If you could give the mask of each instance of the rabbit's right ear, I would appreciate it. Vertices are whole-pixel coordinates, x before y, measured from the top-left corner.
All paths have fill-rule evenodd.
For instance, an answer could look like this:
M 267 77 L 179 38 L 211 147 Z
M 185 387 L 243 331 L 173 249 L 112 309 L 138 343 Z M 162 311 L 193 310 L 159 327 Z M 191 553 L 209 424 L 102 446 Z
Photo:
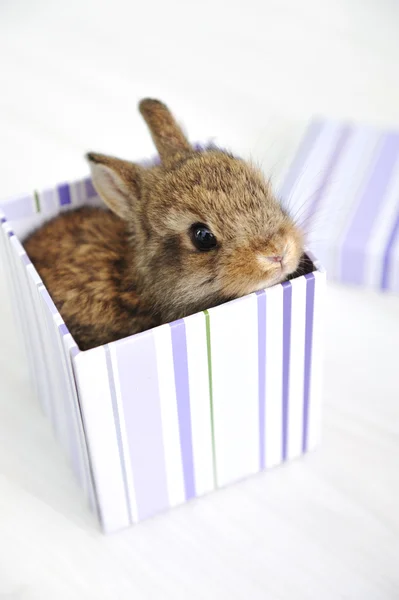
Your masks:
M 134 209 L 134 205 L 141 196 L 142 168 L 130 162 L 104 155 L 95 153 L 88 153 L 86 156 L 90 166 L 93 185 L 99 195 L 109 208 L 123 220 L 127 220 L 131 215 Z
M 164 165 L 172 164 L 176 156 L 189 153 L 193 150 L 182 130 L 165 104 L 155 99 L 145 98 L 139 104 L 139 109 L 145 120 L 150 130 L 154 142 Z

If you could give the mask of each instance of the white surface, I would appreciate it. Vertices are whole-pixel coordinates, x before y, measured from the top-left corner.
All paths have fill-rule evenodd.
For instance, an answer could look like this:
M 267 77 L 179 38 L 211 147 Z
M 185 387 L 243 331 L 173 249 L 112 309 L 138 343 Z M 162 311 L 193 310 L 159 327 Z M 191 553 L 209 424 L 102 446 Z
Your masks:
M 305 459 L 211 495 L 108 539 L 100 535 L 45 420 L 33 400 L 17 342 L 3 277 L 0 282 L 0 597 L 28 600 L 165 598 L 314 599 L 395 599 L 399 597 L 399 510 L 399 404 L 398 400 L 399 298 L 332 286 L 327 297 L 328 322 L 324 393 L 324 438 L 322 448 Z M 399 6 L 395 0 L 301 0 L 206 1 L 196 4 L 176 0 L 135 4 L 131 2 L 17 0 L 0 5 L 0 119 L 1 197 L 86 174 L 82 153 L 89 149 L 135 157 L 152 154 L 150 139 L 134 108 L 139 96 L 156 94 L 170 103 L 195 140 L 210 137 L 259 160 L 265 167 L 279 169 L 299 131 L 293 125 L 313 112 L 399 126 L 398 32 Z

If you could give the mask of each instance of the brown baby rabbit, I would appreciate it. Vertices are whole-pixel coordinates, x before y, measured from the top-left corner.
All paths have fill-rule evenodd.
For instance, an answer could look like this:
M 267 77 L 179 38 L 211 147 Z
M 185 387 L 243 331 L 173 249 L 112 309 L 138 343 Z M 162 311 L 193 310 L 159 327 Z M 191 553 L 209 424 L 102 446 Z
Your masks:
M 147 168 L 113 157 L 92 153 L 87 155 L 91 170 L 93 185 L 110 210 L 88 207 L 65 213 L 48 222 L 25 241 L 26 249 L 80 348 L 85 350 L 176 319 L 280 282 L 297 269 L 302 253 L 302 236 L 294 223 L 280 205 L 260 172 L 242 160 L 215 148 L 196 150 L 189 143 L 166 106 L 158 101 L 145 98 L 138 107 L 148 125 L 162 162 Z

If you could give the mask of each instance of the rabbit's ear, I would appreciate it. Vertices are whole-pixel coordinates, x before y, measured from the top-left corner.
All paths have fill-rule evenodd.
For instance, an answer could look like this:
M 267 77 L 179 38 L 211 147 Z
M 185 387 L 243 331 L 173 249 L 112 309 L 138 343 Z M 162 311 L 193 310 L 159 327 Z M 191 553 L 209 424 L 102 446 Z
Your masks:
M 139 198 L 142 179 L 142 168 L 130 162 L 104 155 L 95 153 L 88 153 L 86 157 L 90 165 L 93 185 L 99 195 L 109 208 L 122 219 L 127 220 L 131 215 L 135 203 Z
M 185 154 L 193 151 L 182 130 L 165 104 L 153 99 L 143 99 L 139 105 L 139 109 L 145 120 L 150 130 L 152 137 L 163 163 L 168 164 L 173 163 L 174 158 L 178 155 Z

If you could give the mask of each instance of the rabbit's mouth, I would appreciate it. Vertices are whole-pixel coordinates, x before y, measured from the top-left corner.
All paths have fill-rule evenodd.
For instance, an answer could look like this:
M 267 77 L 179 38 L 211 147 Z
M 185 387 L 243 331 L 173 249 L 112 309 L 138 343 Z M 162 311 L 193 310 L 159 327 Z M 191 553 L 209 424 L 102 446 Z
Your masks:
M 257 284 L 256 283 L 255 289 L 251 289 L 250 293 L 256 292 L 271 287 L 280 283 L 284 281 L 288 275 L 288 273 L 285 273 L 282 269 L 278 274 L 273 276 L 269 276 L 268 278 L 263 280 Z
M 278 264 L 272 265 L 264 275 L 258 279 L 247 293 L 251 293 L 265 289 L 283 282 L 298 269 L 299 261 L 293 260 L 281 260 Z

